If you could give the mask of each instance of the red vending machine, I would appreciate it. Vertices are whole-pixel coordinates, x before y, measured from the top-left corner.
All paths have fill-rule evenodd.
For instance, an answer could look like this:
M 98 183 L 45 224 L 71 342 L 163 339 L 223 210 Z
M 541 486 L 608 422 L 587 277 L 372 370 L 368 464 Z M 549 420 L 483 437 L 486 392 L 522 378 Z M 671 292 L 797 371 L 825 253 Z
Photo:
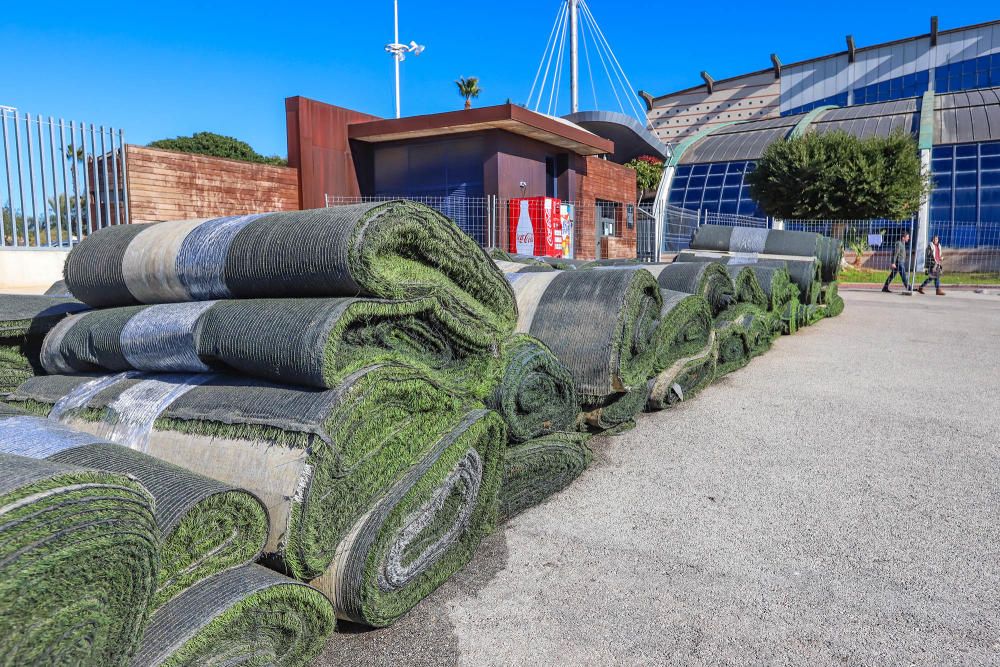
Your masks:
M 560 199 L 545 197 L 513 198 L 509 201 L 508 219 L 510 252 L 527 255 L 559 257 L 563 255 L 563 244 L 560 214 Z

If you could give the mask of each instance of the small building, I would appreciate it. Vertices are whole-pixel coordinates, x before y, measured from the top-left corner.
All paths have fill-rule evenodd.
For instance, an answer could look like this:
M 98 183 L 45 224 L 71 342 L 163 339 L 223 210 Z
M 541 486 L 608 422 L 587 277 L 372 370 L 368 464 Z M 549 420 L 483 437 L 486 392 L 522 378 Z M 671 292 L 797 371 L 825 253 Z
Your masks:
M 427 201 L 452 218 L 482 245 L 506 247 L 506 201 L 512 198 L 546 196 L 575 204 L 575 256 L 582 259 L 636 257 L 636 175 L 632 169 L 607 158 L 623 159 L 613 140 L 568 120 L 537 113 L 510 103 L 501 105 L 395 119 L 384 119 L 301 97 L 286 98 L 289 166 L 298 168 L 303 209 L 370 198 L 403 197 Z M 663 154 L 661 147 L 643 151 Z M 641 141 L 632 147 L 642 151 Z

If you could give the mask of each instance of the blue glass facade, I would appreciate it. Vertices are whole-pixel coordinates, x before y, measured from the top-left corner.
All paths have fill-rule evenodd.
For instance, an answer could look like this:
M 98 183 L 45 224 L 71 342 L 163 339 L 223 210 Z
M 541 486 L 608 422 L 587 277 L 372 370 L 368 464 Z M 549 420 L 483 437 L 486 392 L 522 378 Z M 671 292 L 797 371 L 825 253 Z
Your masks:
M 763 213 L 751 197 L 745 176 L 754 170 L 756 163 L 752 161 L 727 162 L 678 165 L 670 188 L 669 203 L 674 206 L 692 210 L 704 209 L 710 213 L 733 214 L 763 217 Z
M 932 149 L 932 168 L 933 187 L 930 203 L 930 233 L 940 235 L 942 244 L 953 247 L 1000 246 L 1000 142 L 980 143 L 937 146 Z
M 866 104 L 922 96 L 929 88 L 929 71 L 925 70 L 897 77 L 866 86 L 853 89 L 853 104 Z
M 996 86 L 1000 86 L 1000 53 L 998 53 L 952 63 L 935 68 L 935 89 L 937 93 L 942 93 Z
M 848 94 L 845 92 L 839 94 L 811 102 L 806 104 L 791 108 L 781 113 L 782 116 L 793 115 L 810 111 L 818 107 L 823 106 L 832 105 L 840 107 L 846 106 L 848 102 Z

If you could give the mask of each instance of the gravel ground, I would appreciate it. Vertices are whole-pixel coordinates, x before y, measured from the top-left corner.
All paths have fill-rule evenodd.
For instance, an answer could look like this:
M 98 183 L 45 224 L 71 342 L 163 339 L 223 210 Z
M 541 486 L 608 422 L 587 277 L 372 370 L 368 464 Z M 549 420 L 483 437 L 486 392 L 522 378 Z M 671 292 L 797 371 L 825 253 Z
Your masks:
M 1000 295 L 967 293 L 932 296 L 845 292 L 846 313 L 777 342 L 771 351 L 674 410 L 642 417 L 637 428 L 623 436 L 594 440 L 595 464 L 566 491 L 520 516 L 488 540 L 472 563 L 389 630 L 341 632 L 330 641 L 318 665 L 336 665 L 825 664 L 872 665 L 1000 664 L 1000 375 Z

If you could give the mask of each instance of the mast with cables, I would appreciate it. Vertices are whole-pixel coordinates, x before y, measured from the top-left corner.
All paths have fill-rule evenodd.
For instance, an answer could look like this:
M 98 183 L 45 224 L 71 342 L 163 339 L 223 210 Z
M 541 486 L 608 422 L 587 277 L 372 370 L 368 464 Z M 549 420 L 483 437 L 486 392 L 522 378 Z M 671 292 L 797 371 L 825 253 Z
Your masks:
M 565 48 L 568 34 L 569 47 L 568 58 L 570 88 L 569 113 L 579 112 L 579 48 L 582 47 L 595 110 L 601 110 L 589 52 L 593 50 L 604 74 L 602 88 L 606 92 L 609 87 L 620 113 L 634 116 L 645 125 L 647 120 L 637 95 L 586 0 L 561 0 L 525 105 L 550 115 L 559 115 L 559 95 L 567 58 Z

